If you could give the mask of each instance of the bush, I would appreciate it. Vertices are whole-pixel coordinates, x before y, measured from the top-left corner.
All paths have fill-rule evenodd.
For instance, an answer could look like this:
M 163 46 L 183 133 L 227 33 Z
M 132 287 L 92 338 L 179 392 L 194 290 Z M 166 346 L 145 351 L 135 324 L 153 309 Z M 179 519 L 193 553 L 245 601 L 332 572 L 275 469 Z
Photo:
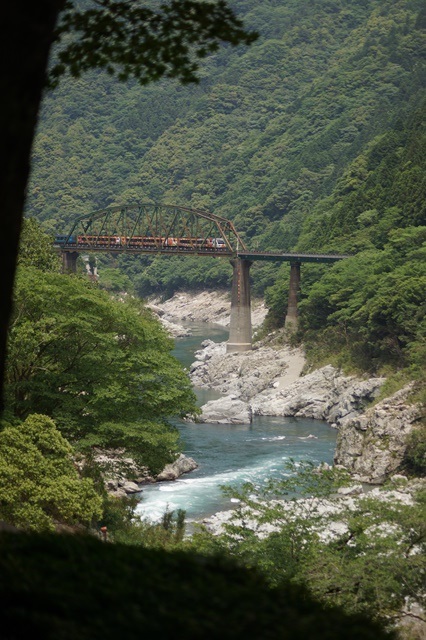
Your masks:
M 408 441 L 403 463 L 408 472 L 409 472 L 416 476 L 426 476 L 426 425 L 422 424 L 421 426 L 411 432 Z
M 45 415 L 32 414 L 19 426 L 5 425 L 0 434 L 0 518 L 10 524 L 26 529 L 39 531 L 53 530 L 58 523 L 88 526 L 93 520 L 101 515 L 101 499 L 96 493 L 92 480 L 88 478 L 81 479 L 74 465 L 72 457 L 73 449 L 57 429 L 53 421 Z

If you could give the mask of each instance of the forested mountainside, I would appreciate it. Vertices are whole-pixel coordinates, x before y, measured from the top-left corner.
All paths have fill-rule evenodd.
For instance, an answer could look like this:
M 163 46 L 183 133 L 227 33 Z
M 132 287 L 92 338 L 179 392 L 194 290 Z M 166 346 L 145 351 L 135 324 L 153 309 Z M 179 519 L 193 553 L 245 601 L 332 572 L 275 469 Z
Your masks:
M 356 257 L 333 267 L 303 267 L 301 299 L 302 330 L 305 341 L 324 345 L 325 352 L 335 351 L 362 368 L 376 369 L 384 363 L 411 365 L 421 343 L 425 274 L 420 252 L 424 239 L 425 163 L 425 38 L 426 10 L 421 0 L 264 0 L 243 0 L 233 4 L 247 26 L 259 31 L 259 40 L 249 48 L 224 48 L 204 64 L 199 86 L 183 87 L 167 82 L 142 88 L 135 84 L 122 85 L 99 72 L 89 74 L 78 81 L 66 81 L 45 100 L 34 150 L 32 179 L 28 192 L 28 214 L 36 216 L 50 232 L 64 232 L 77 215 L 111 205 L 147 201 L 171 203 L 206 209 L 232 219 L 250 247 L 287 251 L 297 249 L 357 253 Z M 170 293 L 180 287 L 221 286 L 229 284 L 230 268 L 226 261 L 198 259 L 123 257 L 117 260 L 142 296 L 155 291 Z M 252 268 L 254 291 L 267 294 L 271 325 L 283 322 L 289 269 L 270 263 Z M 317 348 L 315 358 L 321 359 L 322 350 Z M 396 303 L 389 306 L 389 291 Z

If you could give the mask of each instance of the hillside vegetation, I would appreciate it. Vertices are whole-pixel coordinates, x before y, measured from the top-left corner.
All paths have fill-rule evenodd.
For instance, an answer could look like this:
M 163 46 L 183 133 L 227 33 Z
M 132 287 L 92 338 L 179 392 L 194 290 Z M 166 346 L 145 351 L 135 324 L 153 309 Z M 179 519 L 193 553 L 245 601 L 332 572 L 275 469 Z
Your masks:
M 249 48 L 222 49 L 204 64 L 199 85 L 185 88 L 168 82 L 143 88 L 134 84 L 122 85 L 95 71 L 76 82 L 67 82 L 46 97 L 34 151 L 33 174 L 29 189 L 28 214 L 36 216 L 49 232 L 63 232 L 77 215 L 110 205 L 143 201 L 165 202 L 207 209 L 233 220 L 250 247 L 279 250 L 330 251 L 356 253 L 356 257 L 333 267 L 303 266 L 301 301 L 301 339 L 316 346 L 308 351 L 317 362 L 332 355 L 343 365 L 376 371 L 384 366 L 418 368 L 424 333 L 425 268 L 421 256 L 425 219 L 425 67 L 424 63 L 426 11 L 422 0 L 271 0 L 260 3 L 244 0 L 234 4 L 246 25 L 259 31 L 260 39 Z M 155 292 L 170 294 L 179 288 L 228 286 L 232 270 L 225 260 L 120 257 L 117 261 L 142 296 Z M 279 326 L 284 321 L 289 267 L 269 263 L 252 267 L 254 291 L 265 295 L 270 308 L 269 327 Z

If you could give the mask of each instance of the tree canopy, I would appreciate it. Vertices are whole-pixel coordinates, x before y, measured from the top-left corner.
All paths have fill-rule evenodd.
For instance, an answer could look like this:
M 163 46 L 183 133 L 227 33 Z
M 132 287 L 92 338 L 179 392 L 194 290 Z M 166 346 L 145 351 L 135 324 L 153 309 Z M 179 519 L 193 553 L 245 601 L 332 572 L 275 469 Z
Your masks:
M 32 414 L 22 423 L 17 426 L 5 424 L 0 432 L 0 519 L 20 528 L 35 531 L 45 531 L 54 530 L 56 524 L 82 524 L 89 525 L 101 516 L 102 500 L 95 490 L 91 479 L 80 478 L 73 460 L 73 449 L 56 428 L 54 422 L 47 416 Z
M 86 7 L 82 10 L 72 1 L 67 1 L 56 32 L 57 39 L 65 40 L 57 53 L 58 61 L 49 72 L 51 85 L 56 85 L 59 77 L 67 71 L 73 76 L 78 77 L 84 72 L 93 68 L 105 68 L 108 73 L 124 81 L 134 76 L 142 85 L 164 77 L 177 78 L 184 84 L 198 81 L 197 71 L 198 67 L 197 61 L 218 50 L 220 40 L 234 46 L 240 44 L 250 45 L 258 37 L 255 32 L 249 33 L 244 30 L 242 21 L 238 19 L 224 0 L 212 2 L 199 2 L 191 0 L 172 0 L 154 8 L 146 7 L 146 2 L 123 0 L 97 0 L 95 7 Z M 64 34 L 71 34 L 71 41 L 63 38 Z
M 61 431 L 71 442 L 83 447 L 123 447 L 154 471 L 159 471 L 177 450 L 178 435 L 168 420 L 195 411 L 194 398 L 188 377 L 179 364 L 170 354 L 173 344 L 149 311 L 136 301 L 115 301 L 106 293 L 82 279 L 22 266 L 18 272 L 15 291 L 15 302 L 10 331 L 6 380 L 6 407 L 8 412 L 22 419 L 35 412 L 45 414 L 54 419 Z

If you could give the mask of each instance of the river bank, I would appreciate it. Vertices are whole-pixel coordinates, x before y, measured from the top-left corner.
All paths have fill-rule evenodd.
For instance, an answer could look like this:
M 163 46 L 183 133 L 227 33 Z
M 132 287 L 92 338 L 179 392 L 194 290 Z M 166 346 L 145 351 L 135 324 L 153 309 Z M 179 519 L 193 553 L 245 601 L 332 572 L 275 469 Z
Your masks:
M 215 337 L 223 342 L 190 337 L 189 341 L 195 346 L 185 354 L 184 361 L 198 395 L 215 393 L 216 400 L 202 401 L 202 414 L 196 421 L 215 425 L 250 425 L 262 417 L 322 420 L 336 430 L 337 438 L 333 462 L 345 467 L 359 483 L 379 484 L 398 471 L 403 461 L 408 437 L 421 416 L 420 408 L 409 401 L 411 386 L 373 406 L 384 382 L 384 378 L 359 378 L 343 375 L 341 371 L 330 365 L 304 375 L 305 359 L 303 350 L 285 345 L 272 346 L 266 342 L 255 343 L 252 352 L 226 354 L 226 344 L 220 336 Z M 171 334 L 187 336 L 194 332 L 199 336 L 206 335 L 199 326 L 205 325 L 207 334 L 215 327 L 229 325 L 230 301 L 227 293 L 202 292 L 198 294 L 180 293 L 168 301 L 151 300 L 149 304 Z M 111 472 L 106 480 L 109 492 L 118 497 L 139 492 L 148 484 L 178 479 L 184 474 L 193 473 L 198 467 L 196 450 L 193 456 L 181 456 L 156 477 L 148 476 L 146 469 L 135 469 L 130 461 L 128 470 Z M 267 313 L 263 302 L 259 299 L 255 303 L 254 326 L 258 327 Z M 177 347 L 183 342 L 178 338 L 176 343 Z M 301 439 L 313 435 L 307 432 Z M 107 463 L 111 470 L 111 458 Z
M 198 293 L 186 292 L 178 292 L 169 299 L 164 301 L 160 298 L 154 297 L 149 299 L 147 306 L 158 315 L 160 320 L 167 330 L 175 337 L 187 336 L 192 332 L 188 323 L 195 322 L 200 322 L 220 325 L 229 328 L 231 303 L 229 291 L 203 291 Z M 254 330 L 261 326 L 266 316 L 267 312 L 263 299 L 252 298 L 252 326 Z M 184 328 L 180 323 L 185 323 Z
M 355 484 L 343 486 L 333 495 L 326 498 L 313 497 L 285 500 L 272 500 L 267 503 L 259 501 L 257 507 L 242 506 L 238 511 L 234 509 L 217 513 L 210 517 L 203 519 L 202 525 L 215 535 L 220 535 L 226 531 L 226 525 L 231 522 L 237 526 L 244 526 L 256 532 L 257 536 L 261 539 L 281 529 L 282 524 L 277 516 L 277 523 L 266 522 L 259 524 L 258 517 L 264 506 L 274 507 L 286 514 L 283 520 L 287 519 L 294 520 L 301 517 L 311 518 L 315 515 L 325 520 L 319 523 L 317 530 L 320 539 L 324 542 L 329 542 L 343 535 L 348 532 L 347 512 L 353 512 L 360 508 L 365 500 L 371 500 L 384 503 L 397 503 L 411 507 L 414 503 L 414 496 L 426 487 L 426 479 L 417 479 L 410 481 L 403 475 L 395 475 L 390 485 L 385 488 L 381 487 L 373 487 L 368 491 L 360 484 Z
M 226 353 L 226 344 L 205 340 L 201 345 L 190 368 L 190 377 L 195 387 L 214 390 L 221 394 L 221 398 L 205 403 L 202 407 L 202 414 L 196 421 L 223 424 L 249 424 L 255 416 L 310 418 L 325 421 L 339 431 L 334 463 L 345 466 L 359 482 L 379 484 L 398 470 L 403 460 L 408 436 L 420 419 L 421 409 L 410 401 L 412 384 L 373 407 L 385 381 L 383 377 L 362 378 L 344 375 L 339 369 L 329 365 L 304 375 L 305 358 L 303 350 L 285 345 L 273 347 L 261 342 L 255 343 L 252 351 L 241 353 Z M 169 322 L 190 322 L 194 320 L 229 324 L 230 302 L 226 293 L 203 292 L 199 294 L 179 293 L 166 302 L 154 301 L 163 318 Z M 253 326 L 257 327 L 267 313 L 262 300 L 254 303 Z

